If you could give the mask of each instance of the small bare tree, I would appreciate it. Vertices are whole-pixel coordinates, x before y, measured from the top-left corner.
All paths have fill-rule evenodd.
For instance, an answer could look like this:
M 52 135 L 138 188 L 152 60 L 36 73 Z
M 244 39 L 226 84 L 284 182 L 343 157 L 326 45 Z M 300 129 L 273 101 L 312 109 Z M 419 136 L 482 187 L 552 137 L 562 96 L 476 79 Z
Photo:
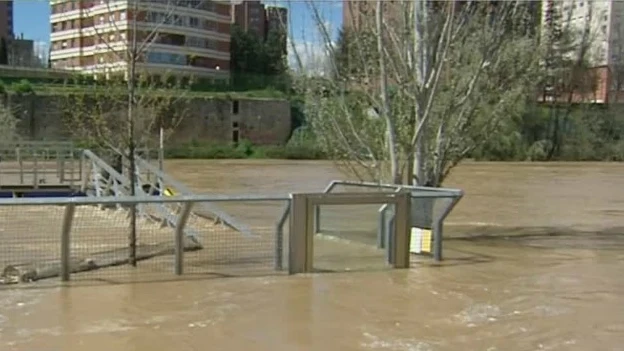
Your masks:
M 126 14 L 129 25 L 127 31 L 121 29 L 120 22 L 125 21 L 115 15 L 119 3 L 112 1 L 105 2 L 108 9 L 107 19 L 102 15 L 94 25 L 98 46 L 107 54 L 98 59 L 94 72 L 96 83 L 69 97 L 66 106 L 67 125 L 76 137 L 110 150 L 119 150 L 128 161 L 128 173 L 130 180 L 130 193 L 132 197 L 143 190 L 137 188 L 136 161 L 135 157 L 138 149 L 147 148 L 158 129 L 168 136 L 184 117 L 185 88 L 191 83 L 191 77 L 182 77 L 165 71 L 157 72 L 146 69 L 143 64 L 150 53 L 150 48 L 162 39 L 160 34 L 164 25 L 174 24 L 181 19 L 176 12 L 177 6 L 186 6 L 193 3 L 187 1 L 165 0 L 154 1 L 146 0 L 129 0 Z M 129 240 L 130 262 L 136 266 L 137 221 L 136 207 L 132 205 Z M 199 6 L 208 1 L 199 1 L 193 6 Z
M 452 168 L 495 133 L 502 122 L 520 113 L 528 96 L 536 92 L 530 83 L 538 78 L 542 46 L 532 27 L 536 24 L 531 8 L 523 1 L 487 2 L 434 2 L 423 0 L 389 2 L 385 1 L 369 2 L 370 11 L 351 34 L 351 66 L 361 68 L 347 74 L 340 74 L 334 45 L 316 3 L 309 0 L 308 5 L 322 34 L 332 62 L 335 79 L 301 78 L 301 88 L 306 97 L 307 118 L 328 152 L 361 177 L 378 180 L 386 179 L 398 183 L 439 186 Z M 359 38 L 365 27 L 367 38 Z M 374 40 L 368 40 L 371 32 Z

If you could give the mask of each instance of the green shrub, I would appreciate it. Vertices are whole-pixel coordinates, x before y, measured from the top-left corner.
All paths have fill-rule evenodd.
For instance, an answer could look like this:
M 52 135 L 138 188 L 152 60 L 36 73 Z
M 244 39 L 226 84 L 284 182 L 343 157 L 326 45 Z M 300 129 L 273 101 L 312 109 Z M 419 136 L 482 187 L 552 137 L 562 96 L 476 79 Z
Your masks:
M 18 82 L 14 83 L 13 82 L 12 89 L 13 91 L 18 94 L 29 94 L 34 92 L 34 90 L 32 85 L 29 80 L 23 79 Z
M 326 156 L 319 150 L 312 147 L 303 145 L 269 146 L 259 146 L 253 145 L 249 140 L 243 140 L 236 145 L 230 144 L 203 144 L 195 140 L 187 144 L 166 148 L 165 155 L 166 158 L 180 159 L 243 159 L 247 158 L 264 159 L 290 159 L 295 160 L 322 159 Z

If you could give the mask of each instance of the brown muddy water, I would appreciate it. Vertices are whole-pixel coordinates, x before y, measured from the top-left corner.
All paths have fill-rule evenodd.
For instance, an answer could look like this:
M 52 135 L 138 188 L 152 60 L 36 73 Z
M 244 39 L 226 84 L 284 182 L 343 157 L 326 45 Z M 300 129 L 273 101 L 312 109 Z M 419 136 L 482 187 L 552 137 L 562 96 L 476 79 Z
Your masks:
M 624 164 L 549 164 L 465 163 L 453 173 L 446 186 L 464 188 L 466 196 L 447 220 L 444 264 L 418 263 L 408 270 L 316 274 L 301 276 L 275 276 L 116 285 L 79 286 L 64 288 L 0 290 L 0 350 L 36 351 L 107 350 L 157 351 L 166 350 L 494 350 L 624 350 Z M 297 191 L 320 191 L 331 179 L 344 178 L 330 163 L 243 161 L 200 162 L 176 161 L 166 165 L 174 176 L 204 193 L 285 193 Z M 360 225 L 352 213 L 333 211 L 346 218 L 336 225 Z M 258 218 L 267 214 L 254 207 L 256 214 Z

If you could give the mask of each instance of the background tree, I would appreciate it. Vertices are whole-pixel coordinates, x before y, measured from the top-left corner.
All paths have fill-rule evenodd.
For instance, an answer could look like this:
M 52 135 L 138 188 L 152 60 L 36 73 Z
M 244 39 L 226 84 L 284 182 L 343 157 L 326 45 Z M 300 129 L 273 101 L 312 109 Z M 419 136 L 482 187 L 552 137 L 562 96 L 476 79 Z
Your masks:
M 98 65 L 105 68 L 97 72 L 96 81 L 91 87 L 81 87 L 82 91 L 69 97 L 66 105 L 68 126 L 74 133 L 75 137 L 94 143 L 110 150 L 119 150 L 128 161 L 127 171 L 130 181 L 130 195 L 134 196 L 142 189 L 137 189 L 136 160 L 136 151 L 147 146 L 160 126 L 171 131 L 184 116 L 177 102 L 185 99 L 184 89 L 190 81 L 190 77 L 171 76 L 168 72 L 151 72 L 142 65 L 151 55 L 150 46 L 162 40 L 161 31 L 162 25 L 174 23 L 177 6 L 187 6 L 192 3 L 184 1 L 160 1 L 156 4 L 148 0 L 130 0 L 128 7 L 128 18 L 131 25 L 125 37 L 119 34 L 125 32 L 120 29 L 116 20 L 112 17 L 105 23 L 99 23 L 102 27 L 95 26 L 98 45 L 106 49 L 107 55 L 98 57 Z M 137 218 L 136 207 L 132 205 L 129 238 L 130 263 L 136 266 Z M 196 6 L 213 5 L 206 1 L 199 1 Z M 114 2 L 106 2 L 110 12 Z M 148 30 L 143 26 L 139 27 L 138 21 L 148 25 Z M 189 58 L 180 56 L 185 60 Z
M 598 28 L 593 28 L 593 17 L 600 18 L 605 14 L 595 14 L 592 0 L 585 3 L 586 13 L 583 21 L 579 24 L 571 20 L 574 13 L 573 7 L 569 6 L 562 2 L 558 3 L 550 1 L 545 3 L 545 20 L 544 33 L 546 51 L 543 87 L 543 101 L 548 104 L 551 125 L 546 137 L 541 144 L 545 148 L 546 160 L 559 158 L 565 145 L 565 135 L 570 126 L 570 120 L 575 108 L 582 108 L 587 106 L 596 99 L 595 92 L 599 82 L 595 70 L 590 69 L 598 59 L 606 53 L 594 50 Z
M 265 88 L 269 86 L 282 90 L 286 88 L 285 84 L 288 80 L 288 71 L 287 54 L 284 49 L 285 37 L 285 31 L 279 28 L 269 30 L 265 38 L 260 36 L 255 33 L 245 31 L 237 25 L 233 25 L 231 35 L 231 65 L 233 82 L 235 87 L 240 88 Z
M 363 177 L 402 183 L 439 186 L 452 168 L 498 131 L 504 121 L 523 112 L 525 97 L 536 92 L 530 83 L 538 78 L 541 53 L 538 38 L 526 31 L 526 17 L 531 15 L 521 1 L 498 2 L 494 7 L 488 2 L 470 2 L 461 7 L 457 2 L 434 3 L 422 0 L 387 3 L 382 1 L 376 2 L 375 21 L 368 26 L 377 40 L 361 40 L 359 31 L 353 34 L 358 40 L 352 40 L 355 52 L 376 52 L 376 60 L 361 60 L 361 75 L 338 82 L 329 78 L 317 85 L 304 78 L 299 86 L 306 97 L 306 115 L 325 150 L 336 159 L 347 160 L 343 164 Z M 331 57 L 336 58 L 336 48 L 315 3 L 308 2 L 327 47 L 331 48 Z M 385 11 L 392 11 L 396 16 L 384 16 Z M 333 68 L 337 72 L 337 64 L 334 60 Z

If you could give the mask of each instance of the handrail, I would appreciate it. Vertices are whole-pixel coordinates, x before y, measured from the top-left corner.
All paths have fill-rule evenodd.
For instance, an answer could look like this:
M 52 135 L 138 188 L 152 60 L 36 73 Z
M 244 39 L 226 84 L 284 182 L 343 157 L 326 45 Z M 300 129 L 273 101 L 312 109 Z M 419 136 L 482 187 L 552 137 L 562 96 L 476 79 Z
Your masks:
M 140 157 L 136 156 L 135 161 L 138 166 L 146 169 L 153 174 L 162 182 L 174 188 L 179 193 L 186 195 L 193 195 L 192 191 L 181 183 L 176 180 L 172 177 L 161 171 L 156 167 Z M 253 236 L 254 235 L 249 227 L 242 223 L 241 223 L 221 209 L 211 204 L 206 203 L 202 203 L 198 206 L 202 206 L 205 211 L 211 213 L 229 227 L 242 233 L 249 236 Z
M 330 193 L 336 186 L 341 185 L 372 188 L 399 189 L 405 189 L 410 190 L 413 198 L 449 198 L 453 200 L 442 213 L 434 225 L 433 232 L 435 245 L 434 250 L 434 258 L 437 262 L 442 260 L 442 228 L 444 220 L 464 195 L 463 191 L 459 189 L 445 188 L 436 188 L 413 185 L 387 184 L 381 183 L 353 181 L 333 180 L 324 188 L 324 193 Z M 281 217 L 276 225 L 278 237 L 283 232 L 283 229 L 291 210 L 290 203 L 285 206 Z M 385 229 L 383 223 L 380 223 L 378 238 L 378 245 L 385 245 Z M 320 208 L 316 206 L 314 223 L 315 227 L 315 232 L 319 232 L 320 228 Z M 382 205 L 379 210 L 380 220 L 384 222 L 391 219 L 386 217 L 386 213 L 389 207 L 386 205 Z M 281 238 L 276 239 L 281 241 Z
M 286 195 L 232 195 L 220 194 L 218 195 L 188 195 L 165 197 L 157 197 L 145 195 L 129 196 L 113 196 L 91 197 L 70 197 L 48 198 L 0 198 L 0 206 L 5 206 L 9 205 L 14 206 L 45 205 L 65 205 L 69 204 L 80 205 L 113 204 L 124 204 L 143 203 L 147 204 L 154 203 L 169 203 L 192 202 L 217 202 L 252 201 L 256 202 L 267 201 L 285 201 L 290 200 L 290 196 Z

